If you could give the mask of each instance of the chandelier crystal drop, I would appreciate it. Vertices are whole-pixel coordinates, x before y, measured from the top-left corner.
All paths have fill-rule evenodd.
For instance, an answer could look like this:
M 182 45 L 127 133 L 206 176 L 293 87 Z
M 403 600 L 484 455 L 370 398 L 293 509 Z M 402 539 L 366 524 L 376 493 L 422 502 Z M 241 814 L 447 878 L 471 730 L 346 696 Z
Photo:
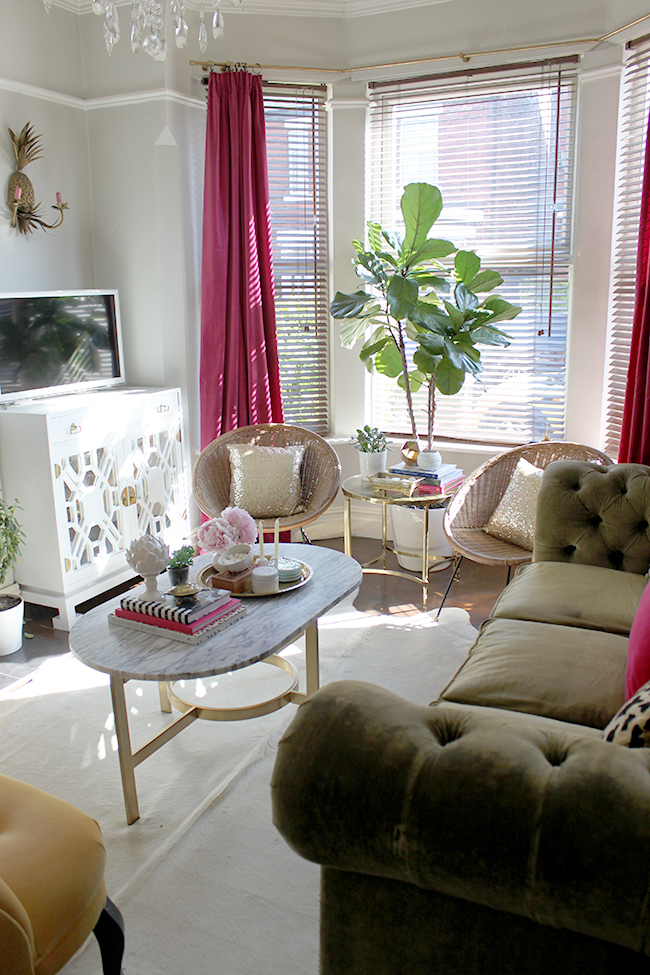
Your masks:
M 167 54 L 164 27 L 166 0 L 131 0 L 131 46 L 133 53 L 144 52 L 159 61 L 165 60 Z M 120 37 L 120 28 L 116 0 L 91 0 L 91 8 L 95 14 L 104 18 L 103 29 L 105 45 L 109 56 Z M 183 49 L 186 45 L 189 35 L 189 28 L 185 14 L 185 0 L 169 0 L 169 8 L 176 46 Z M 213 9 L 212 26 L 212 34 L 215 39 L 224 36 L 225 28 L 224 18 L 220 6 L 223 0 L 212 0 Z M 200 1 L 200 20 L 198 40 L 201 53 L 205 55 L 208 45 L 208 33 L 205 22 L 205 0 Z M 231 7 L 241 8 L 244 0 L 227 0 Z M 53 0 L 43 0 L 45 10 L 49 15 Z M 60 0 L 57 5 L 63 5 Z

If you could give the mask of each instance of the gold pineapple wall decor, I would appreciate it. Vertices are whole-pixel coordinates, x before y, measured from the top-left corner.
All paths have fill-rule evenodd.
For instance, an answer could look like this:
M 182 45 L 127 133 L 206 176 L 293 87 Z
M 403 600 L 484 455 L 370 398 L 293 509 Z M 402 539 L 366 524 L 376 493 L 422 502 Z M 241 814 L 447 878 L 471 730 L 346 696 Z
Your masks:
M 60 192 L 56 193 L 57 203 L 51 208 L 59 210 L 60 216 L 58 222 L 51 224 L 46 223 L 39 208 L 41 204 L 35 202 L 34 190 L 30 180 L 23 171 L 24 167 L 42 155 L 41 136 L 34 134 L 32 125 L 27 123 L 18 136 L 9 128 L 17 168 L 10 178 L 8 188 L 7 205 L 12 214 L 11 226 L 19 229 L 22 234 L 32 233 L 35 226 L 39 226 L 44 230 L 56 228 L 62 224 L 64 217 L 64 210 L 68 208 L 68 204 L 63 202 Z

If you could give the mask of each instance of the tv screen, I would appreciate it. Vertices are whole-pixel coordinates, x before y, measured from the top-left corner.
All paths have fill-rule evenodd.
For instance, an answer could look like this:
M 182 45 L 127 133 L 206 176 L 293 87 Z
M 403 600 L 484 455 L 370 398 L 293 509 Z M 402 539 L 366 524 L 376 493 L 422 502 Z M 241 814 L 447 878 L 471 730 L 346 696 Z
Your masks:
M 116 291 L 80 291 L 31 294 L 0 295 L 0 403 L 58 393 L 97 389 L 121 384 L 125 381 L 122 361 L 118 295 Z

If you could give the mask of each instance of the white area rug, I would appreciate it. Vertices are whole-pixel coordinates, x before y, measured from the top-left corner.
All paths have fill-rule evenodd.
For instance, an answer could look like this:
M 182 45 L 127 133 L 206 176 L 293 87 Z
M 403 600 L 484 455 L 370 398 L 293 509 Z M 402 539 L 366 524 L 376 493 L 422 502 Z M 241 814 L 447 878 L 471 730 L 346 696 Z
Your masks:
M 278 739 L 296 712 L 293 705 L 265 717 L 227 723 L 198 720 L 136 769 L 141 818 L 132 827 L 126 824 L 107 677 L 65 655 L 44 663 L 28 685 L 0 695 L 0 770 L 66 799 L 99 820 L 108 852 L 106 876 L 109 893 L 124 915 L 126 926 L 125 975 L 317 975 L 319 868 L 294 854 L 272 825 L 269 786 Z M 321 683 L 355 678 L 384 686 L 422 705 L 434 699 L 461 663 L 477 634 L 464 610 L 444 609 L 437 625 L 431 613 L 405 617 L 372 616 L 355 611 L 350 602 L 339 606 L 320 622 Z M 187 688 L 202 698 L 219 694 L 222 701 L 265 699 L 270 686 L 287 678 L 278 668 L 262 664 Z M 157 684 L 133 681 L 126 685 L 133 744 L 136 748 L 171 719 L 160 712 Z M 65 975 L 94 975 L 102 970 L 96 942 L 92 939 L 64 969 Z M 302 676 L 304 669 L 301 643 L 285 650 Z

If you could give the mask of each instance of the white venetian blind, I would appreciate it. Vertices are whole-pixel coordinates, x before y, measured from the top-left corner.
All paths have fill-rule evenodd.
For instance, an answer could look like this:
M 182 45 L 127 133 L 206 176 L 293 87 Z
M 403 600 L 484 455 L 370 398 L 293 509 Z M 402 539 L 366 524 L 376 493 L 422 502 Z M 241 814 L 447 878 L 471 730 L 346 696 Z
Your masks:
M 271 85 L 264 86 L 264 97 L 278 343 L 285 422 L 296 424 L 322 434 L 328 433 L 328 331 L 326 146 L 325 87 Z
M 650 98 L 649 90 L 650 70 L 650 42 L 647 40 L 631 52 L 624 69 L 619 115 L 620 119 L 617 165 L 616 193 L 610 300 L 608 319 L 608 342 L 605 387 L 605 451 L 614 458 L 618 455 L 629 358 L 635 298 L 636 268 L 646 136 Z
M 399 204 L 404 185 L 418 181 L 432 182 L 442 190 L 443 211 L 430 234 L 450 240 L 460 249 L 475 250 L 485 268 L 495 268 L 505 280 L 498 293 L 524 309 L 517 319 L 500 325 L 514 339 L 508 349 L 481 349 L 482 383 L 467 378 L 461 392 L 451 398 L 438 394 L 434 433 L 437 437 L 510 443 L 540 439 L 548 429 L 554 438 L 564 436 L 566 346 L 567 342 L 577 58 L 570 57 L 559 62 L 522 66 L 506 71 L 458 75 L 376 87 L 371 92 L 368 159 L 370 188 L 369 217 L 390 229 L 403 229 Z M 410 433 L 401 391 L 383 377 L 372 377 L 372 422 L 389 433 Z M 417 409 L 424 410 L 423 396 Z

